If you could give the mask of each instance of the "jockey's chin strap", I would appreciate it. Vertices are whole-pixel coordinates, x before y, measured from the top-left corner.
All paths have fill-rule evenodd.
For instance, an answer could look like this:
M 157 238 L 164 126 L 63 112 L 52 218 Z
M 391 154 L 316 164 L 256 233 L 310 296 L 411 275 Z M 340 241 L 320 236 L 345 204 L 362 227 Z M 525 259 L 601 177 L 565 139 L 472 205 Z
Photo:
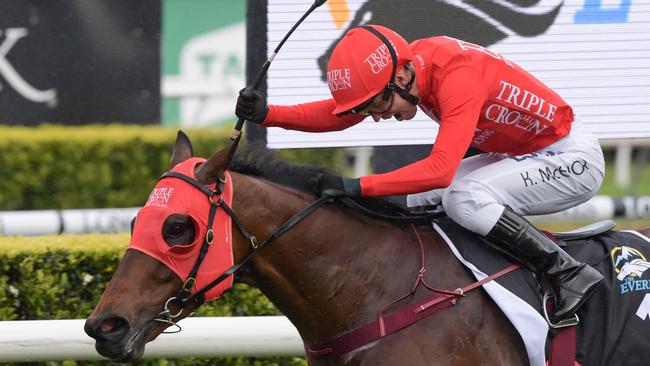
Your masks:
M 178 318 L 187 305 L 193 305 L 194 310 L 205 302 L 205 295 L 208 291 L 222 282 L 249 263 L 255 254 L 265 245 L 275 240 L 332 198 L 327 196 L 321 197 L 309 204 L 280 226 L 267 238 L 258 244 L 256 237 L 252 235 L 246 230 L 237 216 L 229 205 L 220 197 L 227 180 L 223 177 L 217 182 L 215 189 L 211 190 L 197 180 L 181 173 L 175 172 L 167 172 L 161 176 L 161 179 L 170 177 L 180 179 L 192 185 L 208 196 L 211 202 L 207 225 L 207 232 L 195 264 L 185 280 L 181 289 L 177 295 L 167 300 L 163 310 L 153 320 L 178 327 L 175 333 L 181 329 L 172 318 Z M 220 206 L 229 216 L 237 229 L 251 244 L 252 249 L 241 259 L 234 264 L 218 277 L 200 289 L 193 293 L 191 291 L 196 281 L 196 276 L 214 237 L 212 226 L 217 210 Z M 176 313 L 172 313 L 169 307 L 172 303 L 180 307 Z M 215 196 L 220 198 L 215 201 Z

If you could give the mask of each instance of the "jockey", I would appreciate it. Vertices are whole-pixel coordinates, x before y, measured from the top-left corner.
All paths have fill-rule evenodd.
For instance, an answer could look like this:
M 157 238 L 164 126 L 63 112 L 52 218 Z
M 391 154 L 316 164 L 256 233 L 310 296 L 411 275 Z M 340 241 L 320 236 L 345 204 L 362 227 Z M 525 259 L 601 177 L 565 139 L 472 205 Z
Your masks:
M 393 117 L 400 121 L 413 119 L 418 107 L 439 124 L 439 131 L 429 157 L 385 174 L 372 174 L 356 179 L 327 175 L 318 178 L 321 192 L 350 196 L 378 196 L 406 194 L 409 206 L 442 204 L 448 216 L 461 226 L 484 237 L 489 244 L 513 257 L 537 274 L 553 297 L 552 324 L 570 318 L 603 281 L 603 277 L 592 267 L 576 261 L 522 216 L 557 212 L 585 202 L 595 194 L 603 181 L 605 164 L 598 140 L 576 121 L 571 107 L 556 93 L 523 69 L 501 55 L 474 44 L 443 36 L 421 39 L 409 44 L 392 30 L 378 25 L 366 25 L 349 31 L 336 46 L 328 63 L 327 80 L 333 98 L 290 106 L 268 105 L 264 95 L 249 87 L 240 91 L 236 109 L 237 116 L 264 126 L 314 132 L 342 130 L 360 122 L 370 115 L 375 122 Z M 484 154 L 462 159 L 470 145 L 480 149 Z

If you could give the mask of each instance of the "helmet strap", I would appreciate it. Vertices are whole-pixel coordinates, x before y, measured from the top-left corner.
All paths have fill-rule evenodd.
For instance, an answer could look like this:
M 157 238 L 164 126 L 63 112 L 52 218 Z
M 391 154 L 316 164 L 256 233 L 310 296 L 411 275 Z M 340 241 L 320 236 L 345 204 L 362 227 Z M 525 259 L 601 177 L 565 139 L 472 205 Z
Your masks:
M 411 64 L 406 64 L 405 66 L 411 75 L 410 79 L 406 86 L 402 88 L 392 82 L 391 82 L 394 86 L 395 91 L 404 99 L 410 103 L 414 105 L 419 105 L 419 99 L 416 95 L 409 94 L 415 80 L 415 72 Z
M 364 25 L 363 28 L 369 31 L 379 38 L 386 46 L 391 56 L 392 62 L 392 69 L 390 78 L 385 88 L 382 97 L 386 102 L 394 91 L 398 93 L 405 100 L 414 105 L 418 105 L 419 101 L 419 97 L 409 94 L 416 76 L 410 63 L 405 65 L 411 74 L 411 78 L 407 85 L 403 88 L 394 83 L 397 70 L 397 55 L 389 40 L 382 34 L 370 25 Z

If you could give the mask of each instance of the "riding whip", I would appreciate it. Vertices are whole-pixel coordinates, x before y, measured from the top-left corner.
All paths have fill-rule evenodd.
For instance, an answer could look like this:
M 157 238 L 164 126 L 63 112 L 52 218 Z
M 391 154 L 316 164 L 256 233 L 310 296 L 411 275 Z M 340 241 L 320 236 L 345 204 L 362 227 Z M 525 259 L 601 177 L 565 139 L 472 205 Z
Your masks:
M 255 79 L 252 85 L 252 88 L 257 89 L 275 57 L 283 45 L 290 36 L 307 17 L 310 14 L 317 8 L 324 4 L 328 0 L 315 0 L 311 6 L 293 26 L 279 43 L 271 55 L 270 55 L 262 66 Z M 229 166 L 236 150 L 241 137 L 241 132 L 245 119 L 239 117 L 231 136 L 232 145 L 228 157 L 227 162 Z

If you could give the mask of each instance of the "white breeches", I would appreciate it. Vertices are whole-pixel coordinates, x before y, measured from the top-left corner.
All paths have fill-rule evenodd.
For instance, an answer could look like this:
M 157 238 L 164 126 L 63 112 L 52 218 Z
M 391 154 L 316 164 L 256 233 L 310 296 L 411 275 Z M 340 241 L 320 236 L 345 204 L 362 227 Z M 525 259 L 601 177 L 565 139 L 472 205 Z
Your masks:
M 441 202 L 448 216 L 465 228 L 481 235 L 487 235 L 500 217 L 506 204 L 520 215 L 537 215 L 558 212 L 585 202 L 596 193 L 604 179 L 605 165 L 602 151 L 597 139 L 578 122 L 574 122 L 570 134 L 555 143 L 533 153 L 517 156 L 509 156 L 497 153 L 487 153 L 464 159 L 456 173 L 452 183 L 449 187 L 407 196 L 407 206 L 435 205 Z

